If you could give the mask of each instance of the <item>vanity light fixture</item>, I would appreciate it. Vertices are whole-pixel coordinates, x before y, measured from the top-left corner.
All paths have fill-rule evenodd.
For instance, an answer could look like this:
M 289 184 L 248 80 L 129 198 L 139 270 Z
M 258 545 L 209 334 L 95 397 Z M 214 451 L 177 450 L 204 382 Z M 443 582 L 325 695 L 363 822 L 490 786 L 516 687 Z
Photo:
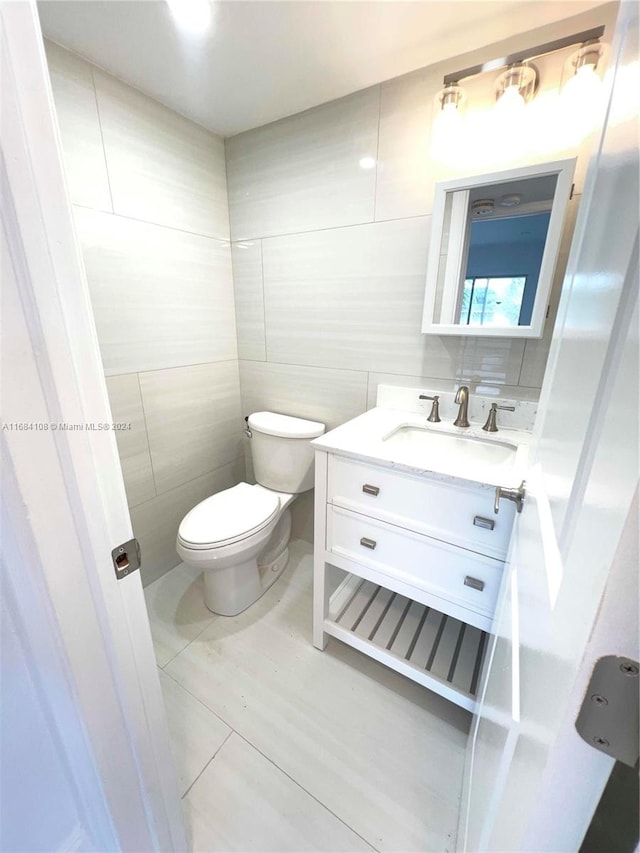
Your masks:
M 497 78 L 495 86 L 496 106 L 497 110 L 510 112 L 520 111 L 534 96 L 537 89 L 539 76 L 536 68 L 532 65 L 527 65 L 523 63 L 514 63 Z
M 438 111 L 436 119 L 444 123 L 454 123 L 460 115 L 466 97 L 463 88 L 456 82 L 447 82 L 443 89 L 439 91 L 436 97 L 436 104 Z
M 437 94 L 434 107 L 435 113 L 435 131 L 432 138 L 432 154 L 436 159 L 440 159 L 452 153 L 459 144 L 463 122 L 463 110 L 466 103 L 466 94 L 462 87 L 455 81 L 448 81 L 443 89 Z
M 493 71 L 502 70 L 494 84 L 496 125 L 494 135 L 498 141 L 504 140 L 525 115 L 525 106 L 535 97 L 539 82 L 538 69 L 530 63 L 532 59 L 580 45 L 579 49 L 572 55 L 573 75 L 563 89 L 574 102 L 580 101 L 580 107 L 571 108 L 571 116 L 577 108 L 592 115 L 594 110 L 589 108 L 588 99 L 601 84 L 596 69 L 603 52 L 600 42 L 605 30 L 604 25 L 590 30 L 577 33 L 503 57 L 447 74 L 443 79 L 443 87 L 436 96 L 435 110 L 436 116 L 432 147 L 434 156 L 451 160 L 451 151 L 464 135 L 462 126 L 463 122 L 461 106 L 466 100 L 465 92 L 460 83 L 466 79 Z M 583 122 L 576 122 L 576 131 L 583 133 Z
M 601 81 L 596 70 L 604 49 L 598 41 L 593 41 L 585 44 L 570 57 L 570 64 L 574 69 L 574 75 L 568 79 L 563 88 L 562 93 L 564 98 L 575 98 L 586 105 L 592 96 L 598 97 L 601 89 Z
M 446 84 L 443 90 L 437 95 L 440 103 L 442 112 L 446 114 L 458 110 L 462 102 L 464 93 L 462 88 L 456 81 Z

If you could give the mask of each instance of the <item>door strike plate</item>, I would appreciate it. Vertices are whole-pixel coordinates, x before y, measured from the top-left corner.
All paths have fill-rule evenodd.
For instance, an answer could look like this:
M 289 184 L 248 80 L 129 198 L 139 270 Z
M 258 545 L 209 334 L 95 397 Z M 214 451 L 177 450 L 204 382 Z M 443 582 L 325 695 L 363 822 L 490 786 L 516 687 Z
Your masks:
M 120 580 L 140 568 L 141 562 L 141 550 L 138 541 L 134 538 L 113 549 L 111 553 L 114 567 L 117 579 Z
M 639 735 L 638 731 L 640 668 L 638 662 L 628 658 L 610 655 L 600 658 L 595 665 L 575 725 L 580 736 L 592 747 L 631 767 L 637 768 L 639 760 Z

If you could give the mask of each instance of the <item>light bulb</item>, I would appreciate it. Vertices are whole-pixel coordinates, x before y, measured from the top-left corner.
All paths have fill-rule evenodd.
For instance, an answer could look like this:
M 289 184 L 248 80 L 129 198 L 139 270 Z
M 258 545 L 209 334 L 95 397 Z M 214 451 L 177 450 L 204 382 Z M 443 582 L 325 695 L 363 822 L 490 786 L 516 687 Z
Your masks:
M 436 159 L 444 161 L 451 160 L 455 162 L 464 137 L 463 130 L 463 118 L 460 111 L 455 103 L 445 103 L 437 115 L 433 126 L 432 147 L 432 156 Z
M 564 99 L 573 101 L 577 107 L 588 109 L 593 106 L 593 99 L 598 100 L 601 93 L 601 81 L 595 70 L 594 65 L 584 65 L 576 71 L 574 76 L 567 81 L 563 88 L 562 93 Z
M 172 15 L 176 24 L 181 30 L 194 35 L 201 34 L 209 29 L 211 22 L 212 12 L 209 0 L 166 0 Z
M 495 103 L 495 108 L 499 115 L 506 119 L 517 118 L 522 112 L 525 106 L 525 102 L 524 98 L 520 93 L 518 85 L 513 85 L 507 87 Z
M 568 80 L 562 89 L 561 96 L 563 111 L 563 119 L 567 126 L 567 137 L 576 144 L 591 132 L 601 117 L 602 95 L 602 83 L 592 64 L 585 64 L 576 71 L 575 75 Z

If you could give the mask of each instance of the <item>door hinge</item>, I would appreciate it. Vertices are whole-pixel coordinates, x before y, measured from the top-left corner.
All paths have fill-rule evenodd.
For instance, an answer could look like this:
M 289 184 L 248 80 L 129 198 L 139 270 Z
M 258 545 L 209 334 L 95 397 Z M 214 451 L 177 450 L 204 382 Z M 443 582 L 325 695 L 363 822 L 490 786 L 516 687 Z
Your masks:
M 138 541 L 134 538 L 113 549 L 111 553 L 116 576 L 118 580 L 122 579 L 141 567 L 141 549 Z
M 592 747 L 631 767 L 638 768 L 639 758 L 639 735 L 638 731 L 640 667 L 638 662 L 625 657 L 611 655 L 600 658 L 595 665 L 575 725 L 580 736 Z

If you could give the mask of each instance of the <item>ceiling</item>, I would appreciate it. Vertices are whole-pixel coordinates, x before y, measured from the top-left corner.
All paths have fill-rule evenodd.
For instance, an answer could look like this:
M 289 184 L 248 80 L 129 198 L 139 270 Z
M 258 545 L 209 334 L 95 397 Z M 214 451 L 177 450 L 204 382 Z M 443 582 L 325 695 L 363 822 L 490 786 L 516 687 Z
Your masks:
M 229 136 L 303 110 L 385 80 L 600 5 L 601 0 L 402 0 L 213 0 L 213 24 L 205 36 L 188 36 L 177 29 L 164 0 L 42 0 L 37 4 L 45 35 L 180 113 L 219 134 Z

